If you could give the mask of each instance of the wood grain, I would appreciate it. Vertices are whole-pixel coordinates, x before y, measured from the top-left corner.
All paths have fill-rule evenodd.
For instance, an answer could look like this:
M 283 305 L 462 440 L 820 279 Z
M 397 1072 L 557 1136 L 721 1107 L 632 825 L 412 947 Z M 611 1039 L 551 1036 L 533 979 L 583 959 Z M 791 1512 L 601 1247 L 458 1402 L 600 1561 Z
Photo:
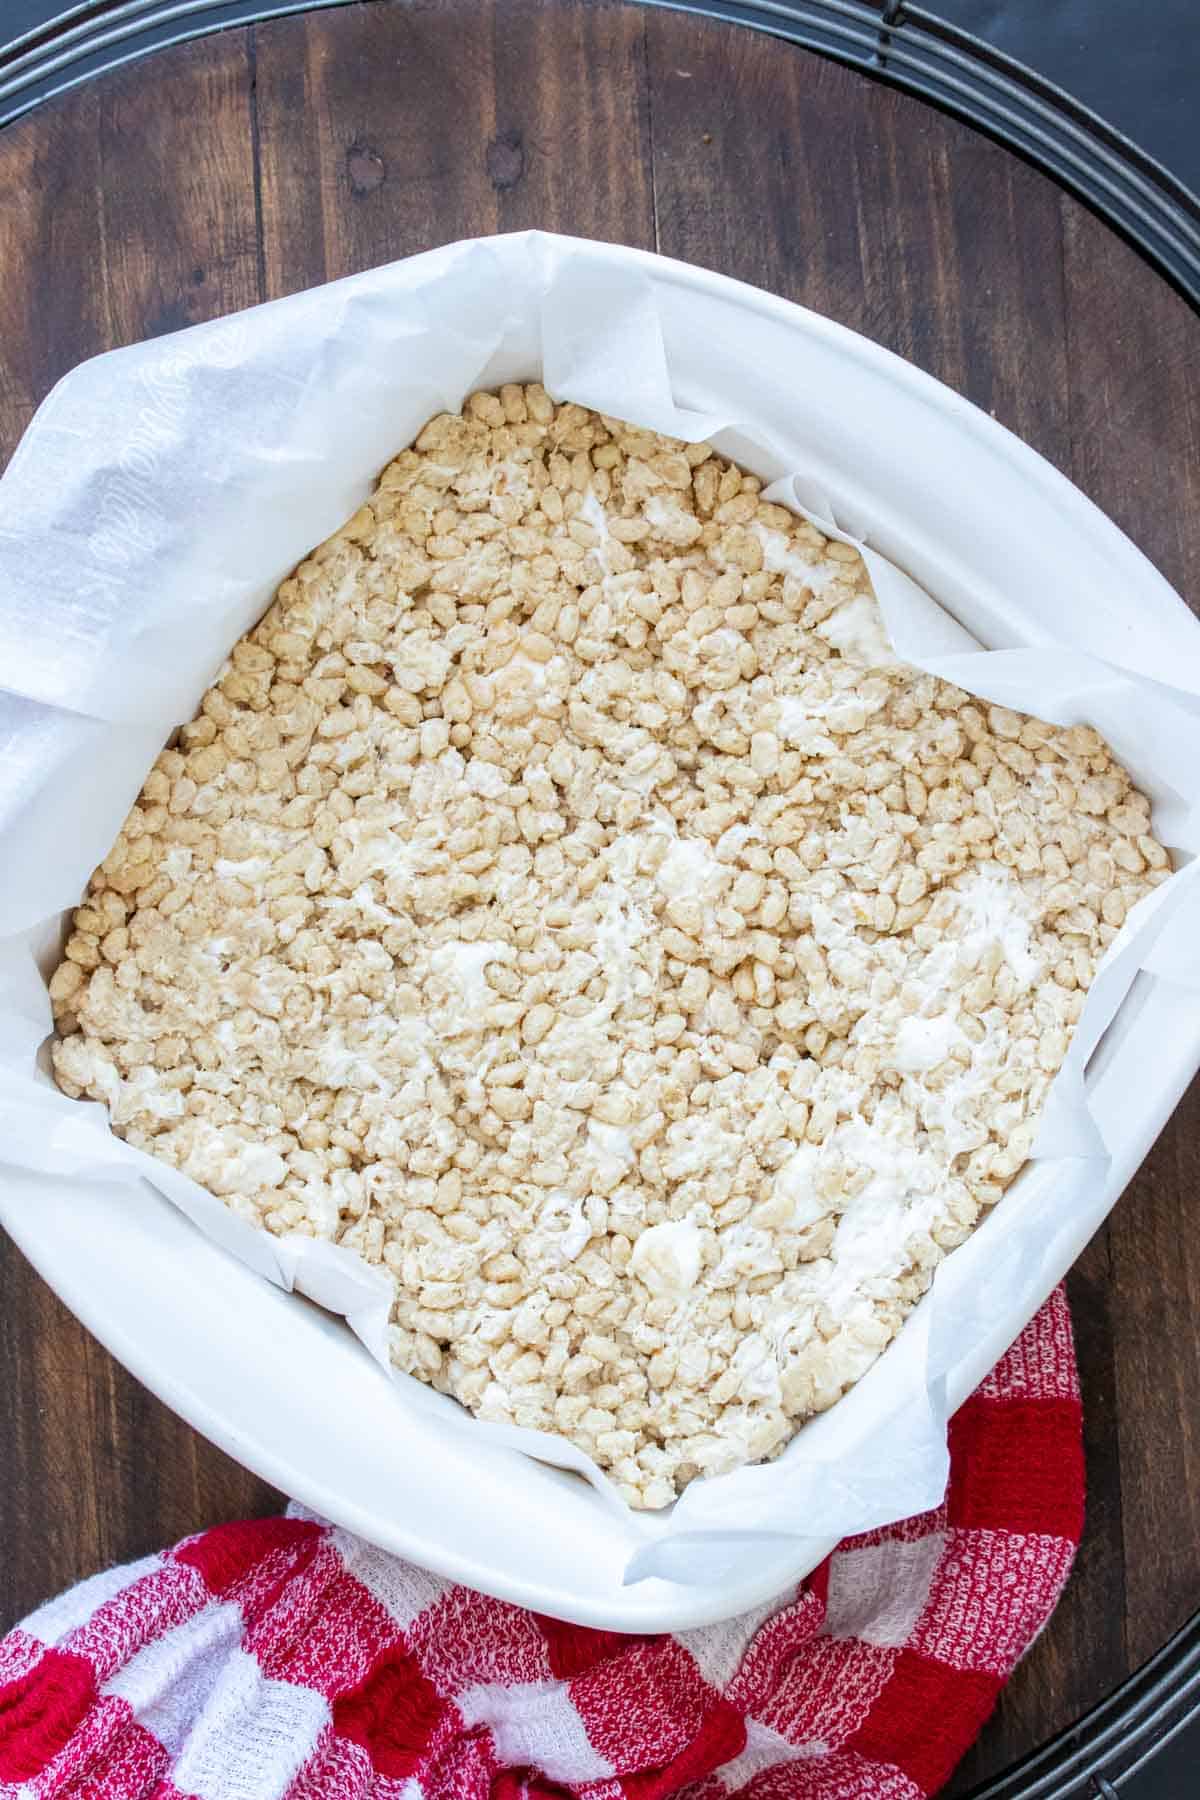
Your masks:
M 91 85 L 75 97 L 72 107 L 54 106 L 0 137 L 0 160 L 4 183 L 0 219 L 0 455 L 7 459 L 37 404 L 56 380 L 78 361 L 106 347 L 111 338 L 103 272 L 102 222 L 99 204 L 99 89 Z
M 272 296 L 417 252 L 453 238 L 497 231 L 496 199 L 482 165 L 494 131 L 494 86 L 489 5 L 473 10 L 469 31 L 459 8 L 419 3 L 398 8 L 358 6 L 343 10 L 335 26 L 324 12 L 256 30 L 255 41 L 257 135 L 261 150 L 261 205 L 266 291 Z
M 257 221 L 252 145 L 246 122 L 251 75 L 248 44 L 243 34 L 218 34 L 206 43 L 186 46 L 166 71 L 161 88 L 136 67 L 98 85 L 99 213 L 103 251 L 103 276 L 110 340 L 116 344 L 170 331 L 256 303 L 259 298 Z
M 4 1629 L 56 1592 L 106 1566 L 143 1556 L 210 1523 L 278 1511 L 283 1498 L 213 1447 L 160 1404 L 92 1339 L 29 1267 L 8 1238 L 0 1234 L 0 1390 L 6 1396 L 0 1414 L 0 1539 L 5 1547 L 0 1584 L 0 1627 Z
M 1062 467 L 1069 460 L 1060 196 L 1052 184 L 961 125 L 831 63 L 783 52 L 767 53 L 755 34 L 715 32 L 708 22 L 655 13 L 648 16 L 658 246 L 663 253 L 707 265 L 827 313 L 905 356 L 991 411 Z
M 646 64 L 647 15 L 634 6 L 562 5 L 559 0 L 513 6 L 497 0 L 494 55 L 496 83 L 495 133 L 486 155 L 497 198 L 500 231 L 548 228 L 649 249 L 655 248 L 650 103 Z
M 421 3 L 388 22 L 388 43 L 382 43 L 376 8 L 353 8 L 333 27 L 323 14 L 256 31 L 256 137 L 260 151 L 265 293 L 273 297 L 466 236 L 553 226 L 587 236 L 653 248 L 654 232 L 643 16 L 633 8 L 545 3 L 474 7 L 469 33 L 455 8 Z
M 750 32 L 659 10 L 575 0 L 414 0 L 340 8 L 221 34 L 93 82 L 0 133 L 0 458 L 7 456 L 52 381 L 84 355 L 465 236 L 537 226 L 651 247 L 747 279 L 862 330 L 949 382 L 1036 446 L 1099 501 L 1193 602 L 1200 593 L 1200 393 L 1186 375 L 1200 349 L 1200 320 L 1121 242 L 1049 182 L 963 126 L 843 69 Z M 1200 1139 L 1200 1089 L 1193 1090 L 1070 1282 L 1084 1386 L 1090 1486 L 1088 1534 L 1066 1597 L 955 1783 L 958 1794 L 1041 1742 L 1113 1688 L 1200 1603 L 1200 1257 L 1191 1217 Z M 223 1518 L 274 1508 L 279 1498 L 186 1429 L 114 1364 L 6 1245 L 0 1250 L 0 1628 L 68 1580 Z
M 1196 1609 L 1200 1599 L 1200 1262 L 1194 1219 L 1195 1198 L 1200 1189 L 1200 1086 L 1194 1085 L 1109 1222 L 1107 1297 L 1113 1376 L 1107 1453 L 1115 1458 L 1121 1491 L 1115 1510 L 1102 1488 L 1093 1504 L 1110 1508 L 1105 1524 L 1114 1537 L 1119 1524 L 1125 1573 L 1125 1661 L 1133 1668 L 1145 1661 Z M 1073 478 L 1147 553 L 1195 611 L 1200 611 L 1200 391 L 1184 372 L 1196 366 L 1200 319 L 1164 282 L 1150 279 L 1135 253 L 1077 203 L 1063 196 L 1064 290 L 1066 302 Z
M 1200 389 L 1194 377 L 1200 328 L 1196 313 L 1163 281 L 1150 279 L 1137 254 L 1080 204 L 1063 195 L 1064 284 L 1070 357 L 1070 405 L 1073 478 L 1145 551 L 1196 612 L 1200 610 Z
M 1132 1667 L 1144 1662 L 1196 1609 L 1200 1588 L 1200 1426 L 1196 1397 L 1200 1389 L 1200 1346 L 1196 1327 L 1200 1312 L 1200 1254 L 1191 1209 L 1198 1186 L 1197 1145 L 1200 1140 L 1200 1090 L 1194 1086 L 1112 1219 L 1109 1236 L 1112 1262 L 1115 1427 L 1121 1474 L 1120 1520 L 1125 1559 L 1127 1657 Z

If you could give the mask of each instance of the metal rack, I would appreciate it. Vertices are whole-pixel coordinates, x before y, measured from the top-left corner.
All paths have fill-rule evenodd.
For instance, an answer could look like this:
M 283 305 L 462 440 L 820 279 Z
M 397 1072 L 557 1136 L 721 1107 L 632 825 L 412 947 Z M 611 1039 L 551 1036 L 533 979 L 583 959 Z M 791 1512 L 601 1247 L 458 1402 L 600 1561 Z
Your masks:
M 1200 311 L 1200 200 L 1157 162 L 1061 90 L 981 41 L 904 0 L 645 0 L 755 29 L 834 58 L 962 118 L 1037 166 L 1088 205 L 1137 249 Z M 1200 1716 L 1200 1614 L 1146 1665 L 1072 1728 L 997 1779 L 975 1789 L 969 1800 L 1110 1800 L 1123 1794 L 1151 1760 Z M 51 22 L 0 46 L 0 127 L 51 96 L 150 51 L 225 27 L 341 4 L 349 0 L 75 0 Z

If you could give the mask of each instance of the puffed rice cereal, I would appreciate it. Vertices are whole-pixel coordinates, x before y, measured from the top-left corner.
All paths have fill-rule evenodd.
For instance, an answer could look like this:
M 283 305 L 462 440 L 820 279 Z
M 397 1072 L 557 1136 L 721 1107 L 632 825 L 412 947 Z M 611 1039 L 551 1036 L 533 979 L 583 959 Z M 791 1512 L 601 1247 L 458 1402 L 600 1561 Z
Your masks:
M 437 416 L 384 472 L 372 500 L 292 574 L 150 774 L 113 850 L 94 874 L 51 988 L 58 1026 L 53 1067 L 65 1092 L 105 1100 L 116 1132 L 198 1180 L 250 1223 L 347 1245 L 394 1277 L 393 1360 L 479 1415 L 564 1434 L 592 1454 L 635 1507 L 663 1507 L 693 1478 L 771 1456 L 872 1365 L 932 1276 L 1019 1171 L 1099 958 L 1134 904 L 1170 872 L 1143 798 L 1093 729 L 1045 726 L 896 662 L 858 553 L 761 498 L 759 481 L 713 453 L 551 399 L 538 385 L 472 395 L 461 414 Z

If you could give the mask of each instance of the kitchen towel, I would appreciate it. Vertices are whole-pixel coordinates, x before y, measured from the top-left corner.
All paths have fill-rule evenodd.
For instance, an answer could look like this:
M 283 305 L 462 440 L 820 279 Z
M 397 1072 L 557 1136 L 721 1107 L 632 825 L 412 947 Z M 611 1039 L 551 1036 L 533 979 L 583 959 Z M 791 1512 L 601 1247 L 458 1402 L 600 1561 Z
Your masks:
M 406 1800 L 726 1800 L 920 1800 L 939 1789 L 981 1728 L 1010 1672 L 1047 1620 L 1065 1583 L 1082 1530 L 1084 1481 L 1079 1391 L 1068 1307 L 1060 1287 L 950 1424 L 950 1485 L 937 1510 L 843 1542 L 797 1589 L 737 1620 L 676 1635 L 630 1637 L 560 1622 L 448 1583 L 306 1513 L 220 1525 L 140 1562 L 97 1575 L 42 1608 L 0 1642 L 0 1797 L 4 1800 Z

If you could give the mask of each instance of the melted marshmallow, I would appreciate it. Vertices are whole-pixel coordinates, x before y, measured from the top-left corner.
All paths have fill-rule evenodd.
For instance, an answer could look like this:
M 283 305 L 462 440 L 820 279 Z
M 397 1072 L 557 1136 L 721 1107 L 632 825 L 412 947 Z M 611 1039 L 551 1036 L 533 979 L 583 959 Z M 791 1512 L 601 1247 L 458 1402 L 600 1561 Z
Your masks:
M 681 1298 L 694 1287 L 700 1273 L 702 1240 L 700 1230 L 690 1220 L 666 1222 L 649 1227 L 641 1233 L 633 1247 L 628 1267 L 655 1296 Z

